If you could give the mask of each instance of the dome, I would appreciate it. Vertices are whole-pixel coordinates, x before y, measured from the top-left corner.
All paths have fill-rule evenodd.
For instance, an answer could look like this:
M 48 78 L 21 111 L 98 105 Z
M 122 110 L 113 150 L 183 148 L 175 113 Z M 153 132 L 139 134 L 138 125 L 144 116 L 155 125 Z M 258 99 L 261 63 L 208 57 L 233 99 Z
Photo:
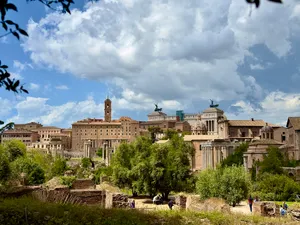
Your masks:
M 268 123 L 266 123 L 266 124 L 263 128 L 262 126 L 261 132 L 273 132 L 273 128 L 272 127 L 268 125 Z

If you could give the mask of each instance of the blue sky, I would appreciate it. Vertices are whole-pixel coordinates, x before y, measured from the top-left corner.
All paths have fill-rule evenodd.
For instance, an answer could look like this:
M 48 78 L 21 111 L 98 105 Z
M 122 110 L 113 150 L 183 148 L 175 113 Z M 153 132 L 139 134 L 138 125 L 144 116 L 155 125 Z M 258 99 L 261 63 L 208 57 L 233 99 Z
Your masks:
M 72 8 L 72 14 L 63 14 L 47 9 L 38 2 L 27 2 L 23 0 L 16 3 L 19 13 L 12 12 L 6 17 L 16 22 L 29 33 L 29 37 L 18 41 L 12 35 L 0 39 L 1 61 L 9 66 L 9 70 L 14 77 L 21 79 L 30 93 L 18 95 L 0 89 L 0 116 L 2 120 L 20 123 L 34 121 L 62 127 L 71 127 L 72 122 L 88 117 L 103 118 L 103 101 L 108 94 L 113 102 L 113 115 L 116 119 L 121 116 L 129 116 L 137 120 L 145 120 L 156 102 L 167 114 L 175 114 L 175 110 L 182 109 L 188 113 L 200 112 L 210 105 L 209 99 L 214 99 L 225 112 L 229 119 L 262 119 L 273 123 L 284 124 L 289 116 L 300 116 L 300 92 L 299 88 L 300 76 L 299 58 L 300 54 L 300 3 L 294 0 L 282 5 L 265 2 L 249 16 L 249 6 L 243 1 L 223 0 L 193 0 L 185 2 L 178 0 L 104 0 L 93 3 L 78 0 Z

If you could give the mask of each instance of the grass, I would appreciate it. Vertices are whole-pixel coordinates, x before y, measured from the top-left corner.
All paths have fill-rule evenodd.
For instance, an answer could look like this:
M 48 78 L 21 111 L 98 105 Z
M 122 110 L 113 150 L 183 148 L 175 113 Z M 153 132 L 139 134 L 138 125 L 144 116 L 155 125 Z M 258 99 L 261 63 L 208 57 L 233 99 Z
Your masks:
M 216 225 L 243 224 L 292 224 L 298 224 L 288 219 L 278 218 L 265 218 L 258 216 L 252 216 L 229 214 L 223 214 L 219 212 L 194 212 L 174 210 L 160 211 L 156 211 L 144 213 L 138 210 L 112 209 L 105 209 L 95 206 L 66 205 L 50 203 L 43 203 L 27 197 L 23 197 L 18 199 L 5 199 L 0 204 L 0 224 L 13 225 L 19 224 L 42 225 L 56 225 L 60 224 L 71 225 L 95 225 L 99 224 L 108 225 L 145 225 L 154 225 L 158 224 L 177 225 L 211 224 Z

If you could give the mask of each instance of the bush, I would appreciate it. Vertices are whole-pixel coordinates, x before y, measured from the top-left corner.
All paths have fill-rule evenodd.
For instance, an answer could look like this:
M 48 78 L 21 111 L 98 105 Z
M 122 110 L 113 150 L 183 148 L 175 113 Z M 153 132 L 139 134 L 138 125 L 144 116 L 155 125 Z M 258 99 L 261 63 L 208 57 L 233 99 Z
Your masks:
M 71 188 L 73 183 L 76 179 L 76 177 L 74 176 L 63 176 L 61 177 L 60 178 L 61 184 L 64 185 L 69 186 L 67 187 Z
M 259 175 L 259 179 L 254 188 L 254 191 L 256 191 L 260 193 L 259 197 L 263 200 L 284 201 L 295 201 L 295 196 L 300 193 L 300 187 L 298 183 L 296 182 L 291 178 L 285 175 L 277 175 L 279 174 L 274 175 L 265 173 L 260 176 Z
M 103 157 L 102 154 L 102 148 L 99 148 L 96 153 L 96 155 L 102 158 Z
M 82 158 L 81 163 L 82 167 L 85 168 L 89 168 L 91 166 L 91 162 L 90 158 Z
M 5 154 L 1 151 L 0 152 L 0 184 L 5 182 L 9 179 L 11 170 L 10 169 L 9 162 Z
M 52 165 L 51 169 L 51 173 L 52 177 L 56 176 L 60 176 L 64 175 L 64 173 L 67 169 L 67 165 L 66 160 L 61 157 L 56 157 Z
M 246 172 L 243 166 L 238 167 L 233 165 L 232 167 L 218 168 L 216 170 L 210 169 L 200 172 L 198 179 L 196 183 L 196 190 L 198 194 L 200 194 L 201 198 L 205 199 L 213 197 L 222 198 L 229 204 L 235 204 L 241 201 L 246 198 L 251 188 L 250 177 Z
M 9 161 L 11 162 L 15 160 L 19 157 L 21 157 L 25 155 L 26 153 L 26 146 L 22 141 L 13 139 L 14 140 L 6 141 L 5 141 L 3 145 L 5 154 L 7 155 Z
M 45 179 L 45 174 L 44 170 L 40 167 L 40 165 L 33 161 L 33 160 L 26 157 L 21 157 L 17 159 L 12 163 L 13 175 L 13 176 L 19 179 L 21 178 L 20 176 L 23 172 L 25 175 L 24 179 L 25 177 L 26 184 L 31 185 L 35 185 L 44 183 Z
M 101 177 L 104 176 L 110 176 L 108 177 L 112 176 L 113 172 L 112 168 L 109 165 L 108 167 L 104 166 L 105 167 L 101 167 L 96 170 L 94 174 L 94 179 L 96 184 L 99 184 L 100 182 Z

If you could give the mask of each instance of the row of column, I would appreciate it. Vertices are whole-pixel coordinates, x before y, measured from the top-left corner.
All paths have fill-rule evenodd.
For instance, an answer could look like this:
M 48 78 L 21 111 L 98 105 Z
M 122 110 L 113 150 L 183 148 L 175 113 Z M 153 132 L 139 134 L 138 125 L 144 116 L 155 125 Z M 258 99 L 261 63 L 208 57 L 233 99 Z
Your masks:
M 215 121 L 213 120 L 210 120 L 206 121 L 206 124 L 208 132 L 214 132 L 215 130 Z
M 203 146 L 202 149 L 202 169 L 211 168 L 215 168 L 217 164 L 221 162 L 223 159 L 227 157 L 227 152 L 226 147 L 220 146 Z

